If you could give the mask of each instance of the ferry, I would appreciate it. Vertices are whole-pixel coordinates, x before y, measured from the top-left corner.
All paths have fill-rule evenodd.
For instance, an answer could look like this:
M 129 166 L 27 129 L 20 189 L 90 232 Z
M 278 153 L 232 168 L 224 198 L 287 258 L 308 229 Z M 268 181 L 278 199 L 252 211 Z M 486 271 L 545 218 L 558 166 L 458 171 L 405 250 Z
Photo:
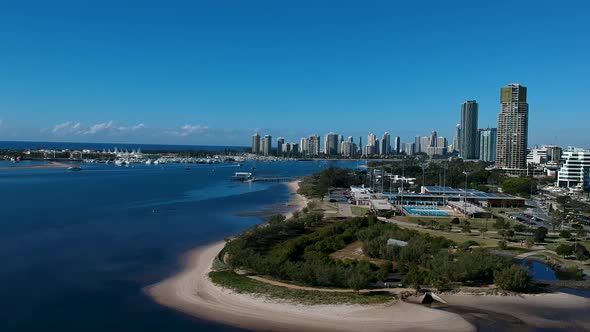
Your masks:
M 248 172 L 235 172 L 235 173 L 231 178 L 231 180 L 236 181 L 247 181 L 252 179 L 252 173 Z
M 72 166 L 68 167 L 68 170 L 73 171 L 81 171 L 82 169 L 81 167 L 76 165 L 77 166 Z

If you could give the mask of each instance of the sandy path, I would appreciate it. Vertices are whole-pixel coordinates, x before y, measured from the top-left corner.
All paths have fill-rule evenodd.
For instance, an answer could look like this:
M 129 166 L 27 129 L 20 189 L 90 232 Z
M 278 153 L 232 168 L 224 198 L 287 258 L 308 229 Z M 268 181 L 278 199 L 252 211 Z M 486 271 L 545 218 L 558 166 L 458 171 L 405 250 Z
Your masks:
M 186 270 L 175 276 L 148 288 L 147 292 L 158 303 L 200 318 L 249 329 L 271 331 L 299 331 L 303 330 L 322 331 L 388 331 L 419 330 L 441 331 L 445 330 L 462 331 L 473 331 L 474 327 L 456 314 L 435 310 L 417 305 L 401 302 L 393 304 L 366 306 L 354 305 L 327 305 L 307 306 L 276 302 L 245 294 L 240 294 L 214 285 L 208 278 L 213 259 L 224 246 L 224 242 L 220 242 L 195 250 L 188 255 Z

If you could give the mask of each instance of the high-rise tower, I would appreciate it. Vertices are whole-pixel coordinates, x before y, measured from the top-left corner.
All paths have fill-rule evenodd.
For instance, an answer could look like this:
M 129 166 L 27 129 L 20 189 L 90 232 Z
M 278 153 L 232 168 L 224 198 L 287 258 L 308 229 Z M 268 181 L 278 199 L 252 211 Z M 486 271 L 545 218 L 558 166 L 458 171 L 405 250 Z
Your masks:
M 260 146 L 261 138 L 259 134 L 257 133 L 252 136 L 252 153 L 255 154 L 260 154 L 261 151 Z
M 496 167 L 507 169 L 526 169 L 526 161 L 528 137 L 528 115 L 529 107 L 527 101 L 527 88 L 518 84 L 511 84 L 501 88 L 501 111 L 498 116 L 497 144 L 496 163 Z
M 478 159 L 477 150 L 477 144 L 478 112 L 478 106 L 477 102 L 473 100 L 474 101 L 467 101 L 462 104 L 461 111 L 461 127 L 460 146 L 461 144 L 460 154 L 463 159 Z

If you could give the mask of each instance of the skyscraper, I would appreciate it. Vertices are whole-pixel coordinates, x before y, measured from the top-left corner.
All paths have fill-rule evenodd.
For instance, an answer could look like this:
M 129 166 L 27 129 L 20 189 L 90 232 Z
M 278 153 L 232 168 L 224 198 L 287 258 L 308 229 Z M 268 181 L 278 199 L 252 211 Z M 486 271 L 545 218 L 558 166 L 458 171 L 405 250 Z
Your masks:
M 318 156 L 320 153 L 320 137 L 316 134 L 312 135 L 308 138 L 308 150 L 310 155 L 313 156 Z
M 396 154 L 400 154 L 401 152 L 401 138 L 398 136 L 397 135 L 394 139 L 393 149 L 393 153 Z
M 528 137 L 528 117 L 529 109 L 527 101 L 527 88 L 518 84 L 511 84 L 501 88 L 501 110 L 498 116 L 497 145 L 496 162 L 496 167 L 507 169 L 526 169 L 526 161 Z
M 391 146 L 391 138 L 389 133 L 387 132 L 385 132 L 382 138 L 380 148 L 380 154 L 383 155 L 388 155 L 390 154 Z
M 478 115 L 478 106 L 477 102 L 473 100 L 474 101 L 467 101 L 462 104 L 461 111 L 461 129 L 460 146 L 461 144 L 460 154 L 463 159 L 476 159 L 480 156 L 477 155 L 477 148 L 476 143 L 477 139 Z
M 461 129 L 461 125 L 459 124 L 457 124 L 455 129 L 455 133 L 453 139 L 453 151 L 451 152 L 460 152 Z
M 277 154 L 279 155 L 283 153 L 287 152 L 285 148 L 284 149 L 285 141 L 284 137 L 279 137 L 277 140 Z
M 260 147 L 261 139 L 259 134 L 257 133 L 252 136 L 252 153 L 255 154 L 260 154 Z
M 432 130 L 429 142 L 429 147 L 437 147 L 437 132 Z
M 265 135 L 263 139 L 262 140 L 262 154 L 266 156 L 268 156 L 271 154 L 272 150 L 272 136 L 270 135 Z
M 324 142 L 325 146 L 324 151 L 326 155 L 335 155 L 338 153 L 338 149 L 339 137 L 336 133 L 330 132 L 325 136 L 325 140 Z
M 421 152 L 421 146 L 420 136 L 415 136 L 414 147 L 414 154 L 416 154 Z
M 306 137 L 302 137 L 300 140 L 299 151 L 302 155 L 304 155 L 308 153 L 309 149 L 308 139 Z
M 485 129 L 481 129 L 479 133 L 480 133 L 479 146 L 479 159 L 488 162 L 492 162 L 496 160 L 496 150 L 497 132 L 497 128 L 489 128 Z

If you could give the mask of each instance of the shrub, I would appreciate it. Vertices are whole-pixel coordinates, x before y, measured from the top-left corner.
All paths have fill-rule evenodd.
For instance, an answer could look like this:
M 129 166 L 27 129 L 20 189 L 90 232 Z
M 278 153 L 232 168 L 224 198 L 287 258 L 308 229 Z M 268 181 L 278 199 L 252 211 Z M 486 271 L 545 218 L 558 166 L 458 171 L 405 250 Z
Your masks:
M 573 254 L 573 246 L 566 244 L 560 244 L 555 250 L 557 254 L 564 257 L 569 256 Z
M 587 248 L 584 245 L 578 244 L 575 246 L 574 253 L 575 255 L 577 260 L 588 260 L 590 257 L 590 253 Z
M 560 232 L 559 235 L 562 238 L 568 239 L 572 237 L 572 236 L 571 232 L 567 231 L 568 230 L 564 230 Z
M 512 291 L 524 291 L 529 288 L 531 279 L 529 275 L 527 270 L 519 266 L 515 265 L 511 265 L 511 266 L 495 272 L 494 275 L 494 282 L 498 288 L 505 290 Z
M 501 250 L 507 250 L 508 248 L 507 242 L 503 240 L 498 242 L 498 248 Z

